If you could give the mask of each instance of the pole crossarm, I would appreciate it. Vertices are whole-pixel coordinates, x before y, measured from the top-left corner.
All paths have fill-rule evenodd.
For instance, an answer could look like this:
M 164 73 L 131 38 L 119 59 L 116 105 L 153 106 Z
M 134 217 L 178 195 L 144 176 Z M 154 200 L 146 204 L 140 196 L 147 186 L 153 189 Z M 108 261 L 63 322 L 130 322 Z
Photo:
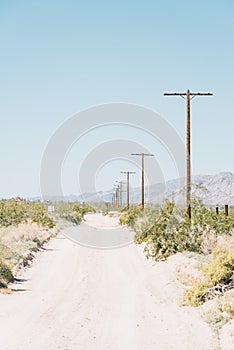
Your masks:
M 141 155 L 148 156 L 154 156 L 154 154 L 140 153 L 133 153 L 130 155 L 143 156 Z
M 193 93 L 189 91 L 189 94 L 192 96 L 213 96 L 213 93 L 203 93 L 197 92 L 199 93 Z M 185 93 L 164 93 L 164 96 L 185 96 L 187 95 L 186 91 Z

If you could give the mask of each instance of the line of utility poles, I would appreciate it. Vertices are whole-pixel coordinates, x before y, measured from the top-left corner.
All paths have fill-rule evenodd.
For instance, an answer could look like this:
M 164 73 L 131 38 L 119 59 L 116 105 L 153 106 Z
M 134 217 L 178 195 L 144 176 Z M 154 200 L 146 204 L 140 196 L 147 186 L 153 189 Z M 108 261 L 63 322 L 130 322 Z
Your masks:
M 171 93 L 164 93 L 164 96 L 179 96 L 186 99 L 186 213 L 190 220 L 191 218 L 191 136 L 190 113 L 190 103 L 193 98 L 197 96 L 213 96 L 213 93 L 203 93 L 199 92 L 195 93 L 188 91 L 180 93 L 179 92 Z M 155 155 L 142 152 L 143 153 L 132 153 L 131 156 L 141 156 L 142 160 L 142 185 L 141 183 L 142 191 L 141 202 L 142 210 L 144 210 L 145 202 L 145 166 L 144 164 L 145 160 L 145 156 L 153 156 Z M 115 204 L 117 206 L 122 206 L 122 181 L 120 181 L 116 189 L 115 187 L 115 192 L 112 198 L 112 204 Z M 124 171 L 123 174 L 127 174 L 127 207 L 128 209 L 130 204 L 129 195 L 129 175 L 136 173 L 132 171 Z M 174 191 L 172 194 L 172 200 L 174 203 Z
M 129 209 L 130 203 L 130 178 L 129 180 L 130 174 L 134 174 L 137 172 L 130 171 L 126 171 L 124 172 L 120 172 L 123 174 L 127 174 L 127 209 Z
M 197 96 L 211 96 L 214 94 L 212 93 L 194 93 L 190 92 L 190 90 L 185 91 L 187 92 L 181 93 L 164 93 L 164 96 L 179 96 L 183 98 L 186 98 L 186 149 L 187 153 L 186 160 L 186 212 L 189 218 L 190 220 L 191 218 L 191 147 L 191 141 L 190 136 L 191 132 L 190 123 L 190 103 L 191 99 Z
M 130 155 L 137 156 L 141 156 L 142 158 L 142 195 L 141 202 L 142 210 L 144 210 L 144 204 L 145 206 L 144 200 L 145 202 L 144 188 L 145 190 L 144 185 L 145 176 L 144 173 L 144 157 L 147 156 L 154 156 L 153 154 L 141 153 L 133 153 Z
M 113 206 L 117 206 L 118 208 L 118 206 L 122 207 L 123 203 L 122 197 L 122 193 L 126 191 L 123 190 L 123 186 L 124 182 L 122 181 L 116 181 L 116 183 L 113 188 L 114 192 L 112 196 L 112 204 Z M 117 184 L 118 182 L 118 186 Z

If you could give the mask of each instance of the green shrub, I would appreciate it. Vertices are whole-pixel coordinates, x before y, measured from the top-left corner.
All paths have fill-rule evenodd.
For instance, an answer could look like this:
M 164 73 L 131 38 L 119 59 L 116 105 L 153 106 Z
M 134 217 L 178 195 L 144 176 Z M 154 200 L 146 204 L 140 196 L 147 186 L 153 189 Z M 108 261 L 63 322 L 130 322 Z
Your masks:
M 185 293 L 187 300 L 190 305 L 195 306 L 199 305 L 206 299 L 204 298 L 209 291 L 209 290 L 220 284 L 224 284 L 228 283 L 233 274 L 234 266 L 234 248 L 230 247 L 228 250 L 221 248 L 223 247 L 218 246 L 213 252 L 211 256 L 211 261 L 201 269 L 205 278 L 205 282 L 199 282 L 195 284 L 192 288 Z
M 28 203 L 26 217 L 34 222 L 35 222 L 44 227 L 51 228 L 53 228 L 55 225 L 53 221 L 48 215 L 48 211 L 47 207 L 43 204 L 38 202 L 33 202 L 29 204 Z
M 55 225 L 52 219 L 48 216 L 48 212 L 47 208 L 44 204 L 37 202 L 28 202 L 24 200 L 18 200 L 20 201 L 12 200 L 2 200 L 0 203 L 0 226 L 5 227 L 12 225 L 17 225 L 24 221 L 31 220 L 37 223 L 42 226 L 49 228 L 53 228 Z
M 134 224 L 135 224 L 137 219 L 142 216 L 142 210 L 141 208 L 137 206 L 130 207 L 127 211 L 122 213 L 119 218 L 119 224 L 122 225 L 126 225 L 133 228 Z
M 176 207 L 172 202 L 165 200 L 160 213 L 153 217 L 151 213 L 146 213 L 142 216 L 141 225 L 133 225 L 135 232 L 135 242 L 138 243 L 146 242 L 145 250 L 147 253 L 147 257 L 151 257 L 156 260 L 166 259 L 169 256 L 178 252 L 189 251 L 200 253 L 210 253 L 216 244 L 218 235 L 229 235 L 234 227 L 234 215 L 226 216 L 223 214 L 217 215 L 209 208 L 205 207 L 200 199 L 193 198 L 191 202 L 192 215 L 191 222 L 186 215 L 185 210 Z M 129 214 L 125 212 L 122 222 L 129 222 Z
M 210 286 L 208 283 L 204 282 L 200 282 L 196 284 L 190 289 L 185 292 L 185 296 L 190 306 L 199 306 L 204 300 L 207 290 Z
M 0 261 L 0 283 L 5 284 L 6 282 L 6 284 L 10 282 L 13 282 L 14 281 L 14 277 L 11 271 L 11 270 L 4 262 Z
M 82 204 L 84 205 L 74 202 L 64 202 L 62 203 L 58 203 L 56 206 L 56 212 L 59 216 L 59 217 L 68 221 L 74 224 L 78 224 L 82 221 L 85 214 L 89 212 L 95 212 L 95 211 L 91 206 L 87 204 Z
M 218 247 L 213 251 L 212 256 L 212 261 L 206 266 L 202 269 L 204 275 L 207 279 L 209 281 L 214 285 L 215 285 L 219 283 L 223 283 L 230 279 L 233 273 L 234 265 L 234 248 L 230 248 L 227 252 L 220 247 Z

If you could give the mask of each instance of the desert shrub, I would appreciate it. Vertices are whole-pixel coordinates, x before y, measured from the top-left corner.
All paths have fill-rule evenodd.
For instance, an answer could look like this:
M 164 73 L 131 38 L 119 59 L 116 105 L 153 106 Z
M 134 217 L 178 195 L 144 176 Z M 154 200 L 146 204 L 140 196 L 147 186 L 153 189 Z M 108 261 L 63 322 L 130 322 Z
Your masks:
M 182 222 L 180 211 L 175 210 L 175 204 L 169 201 L 170 200 L 165 200 L 159 214 L 155 219 L 152 224 L 148 226 L 142 223 L 142 227 L 145 229 L 140 231 L 142 232 L 137 232 L 135 236 L 135 242 L 140 244 L 143 240 L 146 243 L 145 250 L 147 254 L 147 257 L 151 257 L 156 260 L 161 260 L 165 259 L 169 256 L 177 252 L 183 251 L 191 247 L 191 251 L 193 246 L 190 238 L 189 229 L 190 227 L 189 222 L 185 217 Z
M 53 228 L 55 225 L 52 219 L 48 216 L 48 212 L 47 208 L 44 204 L 37 202 L 32 202 L 27 205 L 27 210 L 26 217 L 34 222 L 35 222 L 44 227 L 51 228 Z
M 42 226 L 49 228 L 53 228 L 54 224 L 52 220 L 48 215 L 47 207 L 43 204 L 38 202 L 28 202 L 24 200 L 14 201 L 16 200 L 2 200 L 0 203 L 0 226 L 7 227 L 11 225 L 17 225 L 24 221 L 31 219 L 32 221 L 37 223 Z
M 191 202 L 192 214 L 191 222 L 187 217 L 184 210 L 176 207 L 172 202 L 165 200 L 159 214 L 154 217 L 151 214 L 147 215 L 145 213 L 140 226 L 134 226 L 136 234 L 135 235 L 135 242 L 138 243 L 146 242 L 145 250 L 147 254 L 147 257 L 151 257 L 156 260 L 160 260 L 165 259 L 171 255 L 178 252 L 189 251 L 206 254 L 211 252 L 217 244 L 218 235 L 230 234 L 234 227 L 234 215 L 226 216 L 223 214 L 217 215 L 209 208 L 205 207 L 201 200 L 197 198 L 193 198 Z M 129 216 L 127 214 L 122 218 L 126 221 L 128 221 Z
M 233 275 L 234 265 L 234 247 L 229 247 L 228 251 L 218 246 L 212 253 L 210 262 L 201 269 L 205 278 L 205 282 L 199 282 L 194 285 L 190 290 L 186 291 L 185 295 L 189 304 L 193 306 L 199 305 L 207 299 L 208 299 L 208 294 L 214 290 L 217 284 L 221 290 L 226 290 L 221 286 L 233 282 L 230 280 Z
M 196 284 L 190 289 L 185 292 L 185 296 L 187 300 L 189 305 L 194 306 L 199 306 L 201 303 L 202 305 L 203 300 L 208 288 L 210 287 L 210 283 L 209 285 L 208 282 L 200 282 Z
M 142 216 L 142 210 L 141 208 L 137 206 L 133 206 L 126 211 L 121 214 L 119 218 L 119 224 L 122 225 L 126 225 L 133 228 L 134 225 L 137 219 Z
M 212 258 L 211 262 L 202 269 L 203 274 L 212 285 L 215 285 L 219 283 L 225 282 L 230 279 L 233 273 L 234 265 L 234 248 L 231 248 L 227 251 L 218 246 L 219 247 L 216 247 L 212 254 Z
M 82 205 L 78 203 L 74 202 L 64 202 L 62 203 L 58 203 L 56 207 L 56 212 L 59 216 L 59 217 L 68 221 L 74 224 L 78 224 L 82 221 L 85 214 L 89 212 L 95 212 L 95 211 L 92 207 L 87 204 Z
M 1 201 L 0 202 L 0 226 L 4 226 L 6 227 L 12 225 L 16 225 L 23 221 L 26 217 L 26 211 L 27 213 L 25 202 L 23 201 L 19 203 L 13 200 L 3 200 Z
M 0 261 L 0 283 L 5 284 L 6 282 L 6 284 L 10 282 L 13 282 L 14 278 L 13 274 L 12 274 L 11 270 L 4 262 Z

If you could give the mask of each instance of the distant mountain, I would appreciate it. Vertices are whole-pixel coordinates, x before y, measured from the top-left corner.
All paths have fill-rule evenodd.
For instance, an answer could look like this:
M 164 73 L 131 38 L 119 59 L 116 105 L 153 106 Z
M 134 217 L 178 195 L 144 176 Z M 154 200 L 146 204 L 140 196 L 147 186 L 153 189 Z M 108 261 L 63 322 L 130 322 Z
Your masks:
M 196 175 L 192 177 L 192 184 L 198 185 L 200 188 L 196 189 L 196 195 L 203 199 L 204 203 L 212 205 L 220 204 L 221 205 L 225 204 L 234 205 L 234 174 L 230 172 L 222 172 L 215 175 Z M 183 192 L 185 192 L 185 179 L 176 179 L 168 181 L 164 184 L 154 184 L 145 189 L 146 202 L 158 204 L 162 203 L 163 199 L 172 197 L 172 192 L 174 192 L 175 200 L 178 203 L 184 203 L 185 199 L 184 198 Z M 100 202 L 102 201 L 111 202 L 113 190 L 103 191 L 95 193 L 86 193 L 82 195 L 71 195 L 63 197 L 54 197 L 50 200 L 59 200 L 87 202 Z M 141 187 L 131 189 L 130 197 L 132 203 L 140 203 L 141 199 Z M 125 198 L 123 198 L 124 202 Z
M 204 203 L 212 205 L 221 204 L 221 205 L 225 204 L 234 205 L 234 174 L 230 172 L 224 172 L 214 175 L 196 175 L 192 177 L 192 189 L 197 197 L 201 197 Z M 159 193 L 157 185 L 150 186 L 149 191 L 149 202 L 157 203 L 162 201 L 163 197 L 166 198 L 171 198 L 173 191 L 175 197 L 175 201 L 179 203 L 183 203 L 185 201 L 184 197 L 185 189 L 185 179 L 177 179 L 166 182 L 165 187 L 164 193 Z

